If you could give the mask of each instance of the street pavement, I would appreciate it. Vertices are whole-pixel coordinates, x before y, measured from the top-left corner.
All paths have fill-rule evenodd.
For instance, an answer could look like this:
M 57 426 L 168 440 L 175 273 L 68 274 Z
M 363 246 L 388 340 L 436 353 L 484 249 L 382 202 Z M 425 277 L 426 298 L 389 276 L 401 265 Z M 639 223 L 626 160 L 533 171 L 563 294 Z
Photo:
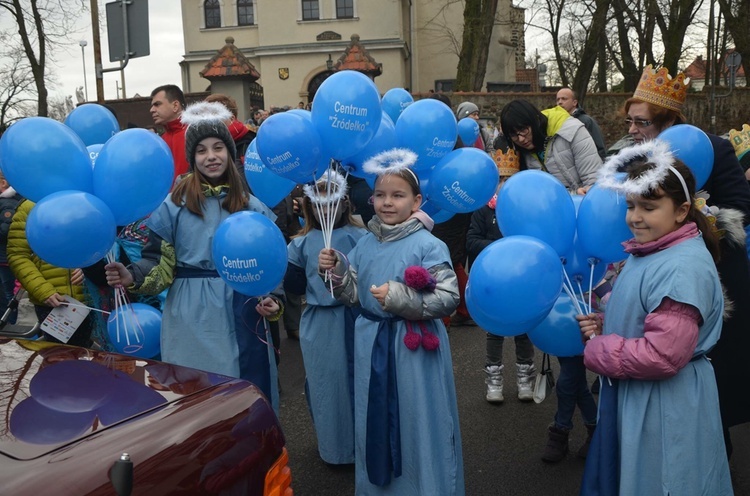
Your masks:
M 577 495 L 585 462 L 574 455 L 586 436 L 578 410 L 574 419 L 575 427 L 571 436 L 571 453 L 560 463 L 548 464 L 541 461 L 540 456 L 546 442 L 546 430 L 556 411 L 556 398 L 553 392 L 542 404 L 519 402 L 516 398 L 515 369 L 515 345 L 512 339 L 506 339 L 504 350 L 505 403 L 493 406 L 484 400 L 484 380 L 485 334 L 476 327 L 454 327 L 450 335 L 462 436 L 466 495 L 501 495 Z M 317 453 L 316 441 L 304 394 L 304 374 L 299 342 L 286 339 L 282 330 L 280 377 L 282 387 L 280 417 L 287 441 L 295 496 L 354 495 L 353 467 L 331 467 L 322 462 Z M 750 424 L 732 429 L 735 448 L 732 465 L 736 496 L 750 496 Z M 539 368 L 542 354 L 537 353 L 536 362 Z M 557 378 L 557 362 L 553 359 L 553 367 Z

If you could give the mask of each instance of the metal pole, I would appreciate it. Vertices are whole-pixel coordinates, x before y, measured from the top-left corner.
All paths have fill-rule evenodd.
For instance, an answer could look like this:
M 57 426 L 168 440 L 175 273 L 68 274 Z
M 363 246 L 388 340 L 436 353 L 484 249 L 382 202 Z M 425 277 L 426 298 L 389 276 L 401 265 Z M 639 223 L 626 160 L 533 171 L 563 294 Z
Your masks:
M 100 36 L 98 3 L 97 0 L 90 0 L 90 6 L 92 23 L 93 45 L 95 64 L 97 99 L 97 103 L 104 103 L 104 91 L 102 65 Z
M 710 61 L 709 66 L 710 76 L 709 80 L 711 85 L 710 90 L 710 127 L 711 133 L 715 134 L 716 130 L 715 97 L 715 61 L 716 55 L 714 29 L 714 0 L 710 1 L 709 37 L 710 41 L 709 46 L 709 51 Z
M 87 80 L 86 72 L 85 55 L 84 48 L 87 44 L 86 40 L 82 40 L 78 42 L 81 47 L 82 52 L 83 72 L 84 79 L 85 97 L 86 101 L 88 101 L 88 97 Z
M 124 51 L 128 59 L 130 55 L 129 38 L 129 31 L 127 11 L 127 6 L 129 2 L 125 0 L 121 0 L 121 4 L 123 21 L 123 27 L 125 32 L 124 41 Z M 126 98 L 125 87 L 125 82 L 124 65 L 120 69 L 121 75 L 122 100 Z

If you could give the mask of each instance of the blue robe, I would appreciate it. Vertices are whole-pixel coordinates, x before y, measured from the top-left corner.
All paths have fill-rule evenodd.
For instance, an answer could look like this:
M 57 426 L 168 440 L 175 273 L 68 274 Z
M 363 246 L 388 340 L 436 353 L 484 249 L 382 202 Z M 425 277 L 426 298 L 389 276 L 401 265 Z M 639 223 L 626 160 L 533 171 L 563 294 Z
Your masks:
M 611 413 L 601 410 L 598 431 L 606 424 L 616 426 L 619 448 L 614 455 L 619 458 L 619 474 L 604 474 L 590 468 L 596 465 L 597 450 L 590 451 L 584 476 L 584 494 L 659 495 L 722 495 L 733 494 L 722 432 L 716 381 L 711 363 L 705 356 L 719 339 L 722 325 L 723 297 L 715 265 L 700 236 L 643 257 L 630 256 L 616 282 L 606 310 L 604 334 L 615 333 L 626 338 L 642 338 L 645 318 L 659 306 L 665 297 L 693 306 L 699 311 L 703 321 L 693 359 L 673 377 L 661 380 L 619 380 L 615 390 L 616 406 Z M 598 487 L 595 479 L 603 477 L 615 482 L 612 492 L 606 490 L 592 491 L 586 488 Z M 610 421 L 605 415 L 616 415 L 616 423 Z M 600 460 L 612 459 L 609 453 Z
M 237 294 L 217 275 L 212 255 L 213 235 L 220 223 L 231 214 L 220 206 L 227 193 L 222 193 L 217 196 L 206 196 L 203 208 L 203 219 L 183 207 L 176 206 L 169 196 L 148 218 L 147 225 L 152 232 L 175 248 L 176 276 L 168 292 L 163 311 L 161 342 L 162 361 L 252 381 L 260 388 L 277 409 L 278 403 L 278 389 L 273 345 L 268 330 L 263 328 L 263 321 L 254 309 L 258 301 L 247 301 L 248 297 Z M 257 199 L 252 196 L 248 209 L 263 214 L 273 219 L 275 215 Z M 180 273 L 189 275 L 181 278 Z
M 293 239 L 288 247 L 289 263 L 304 270 L 306 278 L 306 306 L 302 314 L 300 324 L 300 344 L 305 368 L 307 398 L 316 431 L 320 456 L 326 462 L 332 464 L 354 464 L 353 377 L 349 370 L 353 357 L 353 350 L 347 350 L 346 342 L 353 342 L 353 329 L 346 326 L 347 319 L 353 324 L 353 309 L 348 308 L 331 296 L 329 289 L 318 275 L 318 255 L 325 246 L 321 230 L 312 230 L 307 235 Z M 348 225 L 333 230 L 331 247 L 346 255 L 367 231 L 361 228 Z
M 427 351 L 420 347 L 413 352 L 403 344 L 407 326 L 403 320 L 392 322 L 400 425 L 400 452 L 402 473 L 383 486 L 372 484 L 369 479 L 366 461 L 367 443 L 367 414 L 373 349 L 379 326 L 377 321 L 361 316 L 356 320 L 354 349 L 355 369 L 355 464 L 356 494 L 370 495 L 385 494 L 421 496 L 460 495 L 465 494 L 461 439 L 449 339 L 442 321 L 438 318 L 428 322 L 441 342 L 436 351 Z M 450 263 L 450 256 L 446 246 L 424 228 L 396 241 L 380 242 L 371 233 L 363 237 L 349 255 L 350 266 L 357 271 L 357 288 L 362 311 L 383 318 L 394 317 L 385 311 L 369 291 L 372 285 L 379 286 L 389 281 L 403 282 L 405 268 L 415 265 L 428 269 L 437 265 Z

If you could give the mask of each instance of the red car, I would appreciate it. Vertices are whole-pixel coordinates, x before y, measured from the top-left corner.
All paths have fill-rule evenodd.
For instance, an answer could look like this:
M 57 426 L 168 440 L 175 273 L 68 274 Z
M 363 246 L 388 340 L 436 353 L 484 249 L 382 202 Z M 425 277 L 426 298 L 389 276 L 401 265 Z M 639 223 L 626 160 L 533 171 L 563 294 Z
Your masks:
M 154 361 L 45 342 L 2 338 L 0 342 L 0 403 L 3 423 L 0 432 L 0 478 L 3 494 L 31 494 L 109 495 L 226 494 L 292 496 L 291 479 L 283 432 L 273 410 L 258 388 L 246 381 Z

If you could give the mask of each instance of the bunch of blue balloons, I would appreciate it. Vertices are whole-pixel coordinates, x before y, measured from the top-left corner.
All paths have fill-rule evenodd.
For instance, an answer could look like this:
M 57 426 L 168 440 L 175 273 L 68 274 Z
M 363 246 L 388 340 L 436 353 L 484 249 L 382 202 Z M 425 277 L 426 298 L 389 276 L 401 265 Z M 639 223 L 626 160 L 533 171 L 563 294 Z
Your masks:
M 27 221 L 26 232 L 31 249 L 45 261 L 58 267 L 75 268 L 88 266 L 103 258 L 113 245 L 117 226 L 127 225 L 147 215 L 162 202 L 171 188 L 173 177 L 172 155 L 165 142 L 155 134 L 142 129 L 131 129 L 120 132 L 117 120 L 109 110 L 97 104 L 86 104 L 78 107 L 70 113 L 64 124 L 48 118 L 34 117 L 21 120 L 10 127 L 0 139 L 0 166 L 8 181 L 23 197 L 36 203 Z

